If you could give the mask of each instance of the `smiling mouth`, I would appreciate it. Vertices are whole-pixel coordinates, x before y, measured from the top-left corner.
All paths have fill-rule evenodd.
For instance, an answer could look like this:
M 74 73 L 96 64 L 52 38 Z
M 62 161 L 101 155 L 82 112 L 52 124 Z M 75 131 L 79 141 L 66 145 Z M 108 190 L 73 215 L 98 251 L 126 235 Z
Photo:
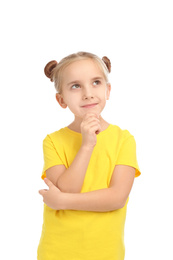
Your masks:
M 81 107 L 84 108 L 90 108 L 94 107 L 99 103 L 96 103 L 92 104 L 87 104 Z

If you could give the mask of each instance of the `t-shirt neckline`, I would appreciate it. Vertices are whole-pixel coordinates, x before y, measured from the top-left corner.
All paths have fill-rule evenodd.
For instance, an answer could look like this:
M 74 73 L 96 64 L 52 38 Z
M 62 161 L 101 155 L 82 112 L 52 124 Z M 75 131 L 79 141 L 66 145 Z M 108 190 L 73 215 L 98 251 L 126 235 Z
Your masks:
M 73 130 L 69 129 L 71 128 L 65 127 L 64 130 L 65 130 L 71 134 L 78 136 L 81 136 L 82 134 Z M 109 130 L 112 126 L 112 124 L 109 124 L 107 128 L 99 133 L 97 136 L 98 137 L 108 132 Z

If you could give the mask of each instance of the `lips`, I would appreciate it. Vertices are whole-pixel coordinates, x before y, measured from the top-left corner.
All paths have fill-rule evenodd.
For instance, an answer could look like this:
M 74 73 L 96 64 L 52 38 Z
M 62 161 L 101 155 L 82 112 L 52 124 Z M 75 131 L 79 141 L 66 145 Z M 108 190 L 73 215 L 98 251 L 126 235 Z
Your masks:
M 95 103 L 91 104 L 87 104 L 81 107 L 86 108 L 90 108 L 94 107 L 99 103 Z

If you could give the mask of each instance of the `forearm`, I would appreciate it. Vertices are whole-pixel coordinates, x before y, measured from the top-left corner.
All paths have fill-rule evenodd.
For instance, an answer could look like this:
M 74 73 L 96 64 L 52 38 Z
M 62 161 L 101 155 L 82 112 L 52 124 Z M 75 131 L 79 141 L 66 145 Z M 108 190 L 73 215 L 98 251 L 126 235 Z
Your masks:
M 59 178 L 57 182 L 57 187 L 63 192 L 76 193 L 80 193 L 84 180 L 85 176 L 88 166 L 93 150 L 94 149 L 90 149 L 83 146 L 82 145 L 74 160 L 70 166 Z
M 102 212 L 106 212 L 116 210 L 122 208 L 125 204 L 119 194 L 115 192 L 115 190 L 111 188 L 105 188 L 107 189 L 103 189 L 85 193 L 74 194 L 66 193 L 63 194 L 63 202 L 64 208 L 62 209 L 69 210 L 74 210 L 89 211 Z

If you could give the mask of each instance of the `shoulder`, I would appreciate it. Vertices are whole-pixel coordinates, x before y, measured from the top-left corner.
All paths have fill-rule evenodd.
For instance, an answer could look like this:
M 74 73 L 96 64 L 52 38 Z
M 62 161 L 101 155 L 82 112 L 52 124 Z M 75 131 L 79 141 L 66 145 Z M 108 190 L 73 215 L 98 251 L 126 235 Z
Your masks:
M 56 140 L 62 138 L 62 137 L 65 133 L 65 128 L 62 128 L 58 130 L 53 132 L 46 135 L 43 141 L 44 142 L 50 141 L 51 139 L 51 141 Z
M 59 153 L 63 152 L 64 143 L 67 142 L 64 140 L 66 140 L 63 128 L 59 130 L 51 133 L 47 134 L 43 140 L 43 151 L 48 153 L 54 152 Z
M 121 140 L 123 141 L 131 137 L 135 137 L 126 129 L 123 129 L 116 125 L 111 125 L 111 127 L 112 133 L 116 134 L 116 135 L 119 139 L 123 139 Z

